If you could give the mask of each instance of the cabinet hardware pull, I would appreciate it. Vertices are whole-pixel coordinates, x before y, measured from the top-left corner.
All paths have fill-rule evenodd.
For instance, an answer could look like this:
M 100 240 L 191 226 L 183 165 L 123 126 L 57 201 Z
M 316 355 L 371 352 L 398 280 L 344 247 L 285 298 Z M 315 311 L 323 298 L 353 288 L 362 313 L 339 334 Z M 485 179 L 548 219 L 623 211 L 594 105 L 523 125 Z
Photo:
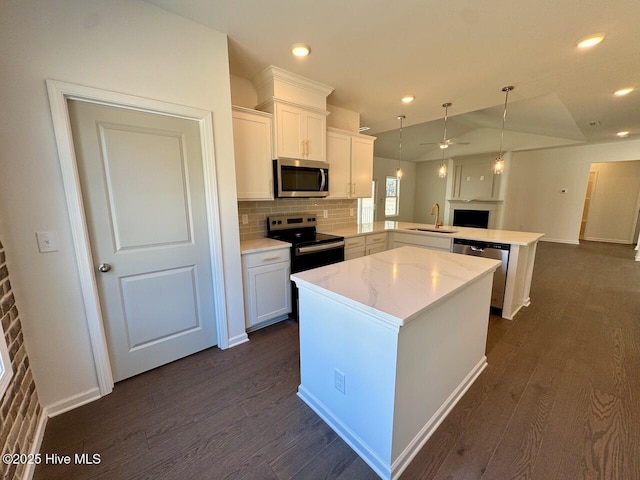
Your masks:
M 278 259 L 282 258 L 279 256 L 276 256 L 272 257 L 268 257 L 263 259 L 263 261 L 269 261 Z

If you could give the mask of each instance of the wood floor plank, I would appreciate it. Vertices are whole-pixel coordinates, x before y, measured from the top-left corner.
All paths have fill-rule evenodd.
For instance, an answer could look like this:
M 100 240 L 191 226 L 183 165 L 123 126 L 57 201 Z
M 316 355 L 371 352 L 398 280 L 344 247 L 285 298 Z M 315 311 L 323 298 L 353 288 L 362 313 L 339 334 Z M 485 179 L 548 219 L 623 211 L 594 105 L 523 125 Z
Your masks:
M 529 478 L 541 449 L 546 430 L 549 425 L 551 414 L 562 375 L 562 371 L 539 362 L 523 395 L 484 473 L 485 478 Z
M 630 246 L 584 242 L 580 245 L 539 244 L 531 292 L 532 303 L 511 321 L 491 316 L 486 349 L 489 364 L 402 474 L 402 480 L 445 478 L 480 478 L 487 479 L 520 478 L 565 480 L 577 478 L 640 479 L 640 325 L 640 262 L 634 262 Z M 271 480 L 306 479 L 367 480 L 378 476 L 316 415 L 296 395 L 299 378 L 298 323 L 286 321 L 250 334 L 250 342 L 228 350 L 210 349 L 116 384 L 113 394 L 49 420 L 41 451 L 61 454 L 100 453 L 105 461 L 96 466 L 67 466 L 37 465 L 34 480 L 210 479 L 214 478 Z

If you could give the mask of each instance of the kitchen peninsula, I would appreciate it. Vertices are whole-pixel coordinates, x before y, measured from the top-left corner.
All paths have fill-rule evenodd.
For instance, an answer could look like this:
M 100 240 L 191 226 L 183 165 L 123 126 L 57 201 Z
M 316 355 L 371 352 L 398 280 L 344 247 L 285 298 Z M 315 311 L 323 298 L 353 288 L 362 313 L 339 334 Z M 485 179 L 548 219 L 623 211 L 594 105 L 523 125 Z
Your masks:
M 291 275 L 299 290 L 301 383 L 297 394 L 326 421 L 383 479 L 397 478 L 463 394 L 486 366 L 485 349 L 493 272 L 499 266 L 499 261 L 411 247 L 403 247 Z
M 544 235 L 543 233 L 448 226 L 435 229 L 433 224 L 424 224 L 405 222 L 383 221 L 365 224 L 356 224 L 352 226 L 335 229 L 323 229 L 322 232 L 345 237 L 346 247 L 358 239 L 370 238 L 375 235 L 377 240 L 381 240 L 379 236 L 388 237 L 377 244 L 383 243 L 390 249 L 405 245 L 412 245 L 444 251 L 452 251 L 454 239 L 506 244 L 510 246 L 504 292 L 504 299 L 501 314 L 503 318 L 512 320 L 520 309 L 530 304 L 530 293 L 537 243 Z M 345 252 L 345 259 L 349 257 Z

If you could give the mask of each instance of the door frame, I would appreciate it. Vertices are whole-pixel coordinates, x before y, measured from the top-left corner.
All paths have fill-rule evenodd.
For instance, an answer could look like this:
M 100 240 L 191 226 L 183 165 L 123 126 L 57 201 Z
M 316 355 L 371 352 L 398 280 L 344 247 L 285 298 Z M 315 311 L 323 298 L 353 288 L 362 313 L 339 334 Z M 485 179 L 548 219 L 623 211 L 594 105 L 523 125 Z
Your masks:
M 46 82 L 71 230 L 86 319 L 99 389 L 101 396 L 109 394 L 113 389 L 114 384 L 97 286 L 96 277 L 75 153 L 67 101 L 74 100 L 193 120 L 199 123 L 204 179 L 205 196 L 209 237 L 209 249 L 213 280 L 213 293 L 218 345 L 222 350 L 228 347 L 228 337 L 222 249 L 213 131 L 213 115 L 210 111 L 59 81 L 47 78 Z

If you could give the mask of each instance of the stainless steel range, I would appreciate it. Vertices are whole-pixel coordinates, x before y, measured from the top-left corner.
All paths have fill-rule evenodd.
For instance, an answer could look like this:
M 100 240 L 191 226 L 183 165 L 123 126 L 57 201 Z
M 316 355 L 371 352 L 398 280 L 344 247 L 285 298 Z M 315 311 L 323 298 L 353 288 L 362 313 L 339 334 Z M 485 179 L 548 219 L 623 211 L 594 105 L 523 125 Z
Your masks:
M 344 257 L 344 237 L 332 235 L 317 233 L 316 229 L 317 223 L 315 214 L 310 213 L 304 214 L 271 216 L 267 218 L 268 237 L 292 243 L 291 252 L 291 272 L 295 273 L 343 261 Z M 298 318 L 298 301 L 297 289 L 292 281 L 292 317 Z

